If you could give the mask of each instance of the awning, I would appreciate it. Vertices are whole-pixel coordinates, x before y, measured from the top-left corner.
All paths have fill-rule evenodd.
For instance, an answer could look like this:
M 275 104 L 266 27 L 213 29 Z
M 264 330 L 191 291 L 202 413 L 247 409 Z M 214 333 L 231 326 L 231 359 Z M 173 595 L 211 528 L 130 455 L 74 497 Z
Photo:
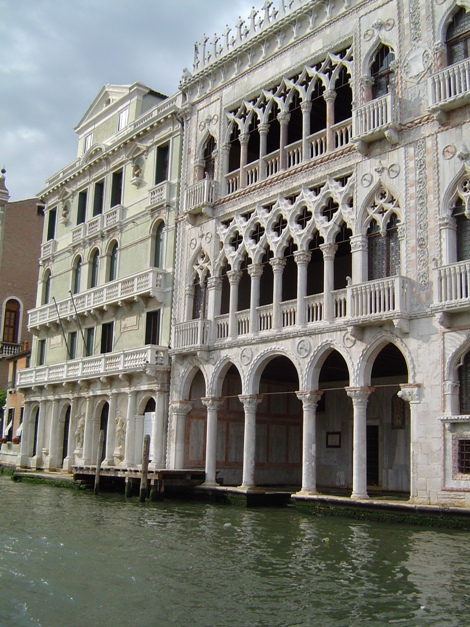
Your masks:
M 8 435 L 9 432 L 12 426 L 13 422 L 12 419 L 7 425 L 6 430 L 5 428 L 4 434 L 5 436 Z

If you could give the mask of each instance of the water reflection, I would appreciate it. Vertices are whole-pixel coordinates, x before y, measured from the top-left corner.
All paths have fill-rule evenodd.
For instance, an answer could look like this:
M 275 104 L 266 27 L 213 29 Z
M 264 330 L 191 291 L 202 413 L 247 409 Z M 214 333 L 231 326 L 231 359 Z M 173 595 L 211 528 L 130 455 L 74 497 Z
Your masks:
M 466 534 L 307 516 L 292 510 L 259 510 L 179 502 L 144 504 L 113 496 L 99 496 L 48 487 L 14 483 L 0 477 L 2 524 L 0 531 L 0 625 L 89 626 L 100 624 L 152 626 L 270 627 L 381 624 L 436 625 L 465 624 L 469 609 L 470 553 Z

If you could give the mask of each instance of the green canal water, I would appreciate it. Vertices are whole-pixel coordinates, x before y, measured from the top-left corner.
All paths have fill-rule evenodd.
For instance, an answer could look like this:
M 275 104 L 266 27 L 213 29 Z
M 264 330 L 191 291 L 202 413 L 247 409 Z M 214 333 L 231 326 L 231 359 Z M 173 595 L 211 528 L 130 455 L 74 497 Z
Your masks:
M 0 477 L 0 626 L 86 627 L 105 626 L 275 627 L 389 625 L 468 625 L 470 612 L 470 548 L 469 533 L 318 517 L 299 513 L 292 509 L 256 509 L 173 501 L 145 504 L 116 495 L 99 495 L 47 486 L 12 482 L 8 477 Z

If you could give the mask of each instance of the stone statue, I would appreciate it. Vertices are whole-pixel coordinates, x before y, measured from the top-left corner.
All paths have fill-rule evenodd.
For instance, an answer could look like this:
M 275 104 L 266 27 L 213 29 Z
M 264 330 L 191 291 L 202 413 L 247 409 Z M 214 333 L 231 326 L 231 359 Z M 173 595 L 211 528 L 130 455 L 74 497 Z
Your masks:
M 126 427 L 126 421 L 124 417 L 119 410 L 116 416 L 115 443 L 115 448 L 114 453 L 115 457 L 122 459 L 124 456 L 124 450 Z
M 85 421 L 84 416 L 82 413 L 78 418 L 77 427 L 75 431 L 76 445 L 76 449 L 80 449 L 80 451 L 83 447 L 84 435 Z

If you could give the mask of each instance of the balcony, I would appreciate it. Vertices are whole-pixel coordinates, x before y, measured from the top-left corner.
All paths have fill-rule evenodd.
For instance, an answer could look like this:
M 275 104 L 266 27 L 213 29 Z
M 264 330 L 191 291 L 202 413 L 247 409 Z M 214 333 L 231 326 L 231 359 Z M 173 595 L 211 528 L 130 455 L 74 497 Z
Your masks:
M 22 345 L 17 343 L 1 342 L 0 345 L 0 359 L 6 358 L 14 355 L 18 353 L 22 350 Z
M 470 102 L 470 58 L 458 63 L 454 64 L 432 75 L 428 80 L 429 100 L 429 109 L 440 123 L 446 122 L 447 116 L 447 112 L 460 107 Z
M 170 184 L 167 180 L 153 187 L 149 190 L 148 203 L 148 209 L 151 211 L 158 208 L 163 207 L 169 204 L 170 196 Z
M 389 321 L 404 332 L 408 330 L 410 311 L 409 301 L 412 283 L 404 277 L 396 276 L 356 285 L 351 285 L 344 289 L 335 290 L 331 296 L 332 319 L 325 319 L 325 303 L 323 294 L 310 295 L 305 298 L 305 325 L 299 327 L 298 322 L 297 300 L 291 300 L 280 303 L 277 319 L 279 327 L 275 328 L 275 312 L 272 304 L 260 306 L 256 311 L 256 334 L 278 336 L 284 331 L 293 331 L 302 329 L 321 330 L 327 325 L 337 322 L 349 327 L 358 336 L 361 327 Z M 243 310 L 235 313 L 235 337 L 230 336 L 229 314 L 218 315 L 212 324 L 210 320 L 193 320 L 175 325 L 173 347 L 177 351 L 194 351 L 206 349 L 212 343 L 236 339 L 254 332 L 250 327 L 250 310 Z
M 55 239 L 51 239 L 44 243 L 41 247 L 41 259 L 45 259 L 50 257 L 55 253 L 57 246 L 57 242 Z
M 460 262 L 435 268 L 434 295 L 434 303 L 432 307 L 433 312 L 442 313 L 440 320 L 443 325 L 447 327 L 448 319 L 447 314 L 457 313 L 470 310 L 470 260 Z
M 365 154 L 368 148 L 368 144 L 380 139 L 385 138 L 393 145 L 398 143 L 399 117 L 399 105 L 398 100 L 392 92 L 385 95 L 385 96 L 372 100 L 361 106 L 353 109 L 352 134 L 352 140 L 356 145 L 357 149 L 361 154 Z
M 116 225 L 122 220 L 123 207 L 121 205 L 117 205 L 107 210 L 104 214 L 97 215 L 87 222 L 80 224 L 72 230 L 72 245 L 78 245 L 82 243 L 85 238 L 90 238 L 97 237 Z
M 169 367 L 168 351 L 167 347 L 149 345 L 140 348 L 128 349 L 123 351 L 81 358 L 61 363 L 20 370 L 17 375 L 17 388 L 23 388 L 68 382 L 75 382 L 109 376 L 117 376 L 131 372 L 138 372 L 144 370 L 154 370 L 156 366 Z
M 186 216 L 193 216 L 202 213 L 208 217 L 212 217 L 212 209 L 216 200 L 217 184 L 213 179 L 206 178 L 185 189 L 185 199 L 184 212 Z
M 73 301 L 71 297 L 57 302 L 57 306 L 51 303 L 29 311 L 29 318 L 28 327 L 30 331 L 52 324 L 58 324 L 59 318 L 64 319 L 73 317 L 77 314 L 84 314 L 95 311 L 104 310 L 113 306 L 123 306 L 127 303 L 142 298 L 156 298 L 159 302 L 163 301 L 165 271 L 154 268 L 108 283 L 103 286 L 90 289 L 85 292 L 74 295 Z

